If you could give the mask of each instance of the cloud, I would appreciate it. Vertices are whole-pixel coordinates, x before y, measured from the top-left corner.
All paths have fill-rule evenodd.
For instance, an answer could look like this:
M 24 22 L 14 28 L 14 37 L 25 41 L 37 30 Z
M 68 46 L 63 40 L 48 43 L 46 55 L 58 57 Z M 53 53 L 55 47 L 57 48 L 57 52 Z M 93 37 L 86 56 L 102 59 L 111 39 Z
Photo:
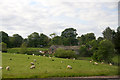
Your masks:
M 25 38 L 26 37 L 33 32 L 44 33 L 48 35 L 54 32 L 60 35 L 61 33 L 65 28 L 72 27 L 76 29 L 79 35 L 89 32 L 94 32 L 98 38 L 99 35 L 100 37 L 102 33 L 101 33 L 105 28 L 109 26 L 114 29 L 116 29 L 118 23 L 117 20 L 118 15 L 117 14 L 117 2 L 97 2 L 94 0 L 93 2 L 89 2 L 73 1 L 74 2 L 69 1 L 65 1 L 51 0 L 53 1 L 45 0 L 11 0 L 13 1 L 5 0 L 1 0 L 0 3 L 0 17 L 2 18 L 1 21 L 0 26 L 2 26 L 2 30 L 10 34 L 10 36 L 14 34 L 15 33 L 17 33 L 21 35 Z

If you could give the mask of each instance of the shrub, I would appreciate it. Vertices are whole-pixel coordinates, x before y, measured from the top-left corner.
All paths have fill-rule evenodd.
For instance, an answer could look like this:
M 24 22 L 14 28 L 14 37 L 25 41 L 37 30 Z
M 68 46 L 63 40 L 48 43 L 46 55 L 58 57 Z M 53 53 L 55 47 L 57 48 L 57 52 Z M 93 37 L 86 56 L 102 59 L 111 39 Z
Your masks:
M 54 53 L 55 57 L 64 58 L 76 58 L 76 56 L 75 51 L 70 50 L 66 50 L 59 48 L 58 48 L 55 53 L 55 55 Z
M 0 45 L 0 51 L 5 52 L 7 52 L 7 44 L 3 42 L 1 42 Z
M 25 54 L 27 51 L 27 45 L 24 41 L 24 43 L 22 43 L 20 50 L 21 55 L 22 54 Z
M 81 57 L 85 57 L 89 56 L 87 48 L 85 45 L 82 45 L 79 50 L 79 54 Z
M 103 60 L 107 62 L 111 62 L 112 60 L 112 58 L 114 54 L 114 46 L 111 41 L 107 40 L 102 40 L 99 44 L 98 49 L 94 54 L 92 57 L 94 60 L 98 61 L 102 61 Z

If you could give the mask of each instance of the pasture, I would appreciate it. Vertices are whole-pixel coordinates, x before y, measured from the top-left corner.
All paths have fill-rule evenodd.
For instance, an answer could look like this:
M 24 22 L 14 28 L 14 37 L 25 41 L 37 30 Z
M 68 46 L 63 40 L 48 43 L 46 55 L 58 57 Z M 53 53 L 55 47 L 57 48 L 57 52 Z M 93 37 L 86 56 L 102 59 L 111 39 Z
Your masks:
M 76 60 L 68 59 L 56 58 L 52 58 L 52 59 L 48 57 L 39 56 L 35 56 L 22 54 L 16 54 L 6 53 L 2 53 L 2 68 L 3 66 L 2 73 L 2 78 L 40 78 L 57 77 L 71 77 L 88 76 L 107 76 L 118 75 L 118 66 L 112 66 L 114 65 L 110 66 L 109 64 L 102 64 L 98 63 L 98 65 L 93 65 L 93 63 L 91 63 L 87 60 Z M 31 64 L 29 63 L 33 62 L 34 62 L 34 65 L 35 64 L 36 68 L 34 69 L 30 69 Z M 71 65 L 72 67 L 72 69 L 66 69 L 67 65 Z M 6 68 L 6 66 L 10 66 L 10 70 L 8 71 L 4 68 Z M 35 58 L 36 60 L 36 62 L 35 62 L 34 61 Z

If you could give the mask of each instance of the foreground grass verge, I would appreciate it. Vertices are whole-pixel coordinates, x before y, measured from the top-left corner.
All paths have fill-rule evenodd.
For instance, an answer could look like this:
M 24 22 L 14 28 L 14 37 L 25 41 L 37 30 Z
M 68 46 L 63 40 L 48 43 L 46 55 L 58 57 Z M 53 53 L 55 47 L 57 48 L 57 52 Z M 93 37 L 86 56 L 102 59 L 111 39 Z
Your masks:
M 2 73 L 2 77 L 5 78 L 40 78 L 57 77 L 72 77 L 89 76 L 107 76 L 118 75 L 118 66 L 111 66 L 107 64 L 101 64 L 99 63 L 98 65 L 94 65 L 88 61 L 86 60 L 76 60 L 74 61 L 70 59 L 53 58 L 51 59 L 47 57 L 40 56 L 36 56 L 20 54 L 17 54 L 13 55 L 15 54 L 6 53 L 2 53 L 2 64 L 3 62 L 2 68 L 3 66 Z M 33 62 L 34 59 L 36 59 L 36 62 L 34 62 L 36 67 L 35 69 L 30 69 L 30 62 Z M 66 69 L 67 65 L 71 65 L 73 69 Z M 10 66 L 10 71 L 6 71 L 5 67 L 7 66 Z M 54 61 L 51 60 L 54 59 Z M 30 59 L 27 58 L 29 57 Z M 12 60 L 9 59 L 11 58 Z M 63 63 L 60 62 L 62 61 Z

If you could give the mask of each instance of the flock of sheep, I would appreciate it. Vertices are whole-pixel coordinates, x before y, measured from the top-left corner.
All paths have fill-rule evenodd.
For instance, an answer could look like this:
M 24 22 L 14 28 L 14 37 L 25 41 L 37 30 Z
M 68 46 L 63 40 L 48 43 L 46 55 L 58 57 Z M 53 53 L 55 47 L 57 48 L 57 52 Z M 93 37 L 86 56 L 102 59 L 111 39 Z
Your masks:
M 35 69 L 35 64 L 33 62 L 29 63 L 31 64 L 30 69 Z M 90 63 L 93 63 L 93 65 L 98 65 L 98 63 L 93 61 L 94 60 L 90 60 Z M 72 69 L 72 66 L 71 65 L 67 65 L 67 69 Z M 8 72 L 10 70 L 10 66 L 7 66 L 6 69 Z M 53 58 L 49 56 L 49 57 L 53 62 L 54 60 L 55 59 L 51 59 Z M 0 66 L 0 70 L 4 68 Z M 36 62 L 36 59 L 32 60 L 35 62 Z M 104 62 L 101 62 L 101 64 L 104 64 Z M 113 64 L 109 63 L 110 66 Z M 8 60 L 13 60 L 11 58 Z M 31 55 L 36 56 L 34 54 Z M 75 58 L 72 59 L 75 60 Z M 63 63 L 63 61 L 60 62 Z M 44 54 L 43 56 L 45 56 Z M 14 53 L 14 55 L 15 55 L 15 54 Z M 26 54 L 25 53 L 25 55 L 26 55 Z M 28 58 L 29 60 L 29 57 Z

